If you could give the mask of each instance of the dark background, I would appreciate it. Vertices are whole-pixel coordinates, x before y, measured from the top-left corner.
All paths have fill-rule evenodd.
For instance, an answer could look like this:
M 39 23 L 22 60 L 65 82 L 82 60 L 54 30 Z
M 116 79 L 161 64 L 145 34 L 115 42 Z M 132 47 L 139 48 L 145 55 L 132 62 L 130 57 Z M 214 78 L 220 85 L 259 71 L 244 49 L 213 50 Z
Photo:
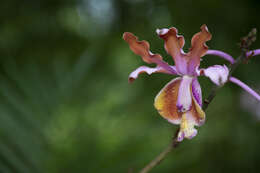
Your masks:
M 177 126 L 172 125 L 159 116 L 153 105 L 154 97 L 173 76 L 162 74 L 142 75 L 131 86 L 127 81 L 129 73 L 139 66 L 145 64 L 140 57 L 133 54 L 122 38 L 123 31 L 134 32 L 141 40 L 149 40 L 153 53 L 160 53 L 168 63 L 173 64 L 172 58 L 165 53 L 163 46 L 163 41 L 157 37 L 155 30 L 159 28 L 175 26 L 186 39 L 185 51 L 189 49 L 191 36 L 199 31 L 202 24 L 206 24 L 213 36 L 211 41 L 207 43 L 210 48 L 225 51 L 236 57 L 240 55 L 239 42 L 241 37 L 245 35 L 255 26 L 260 31 L 260 0 L 238 0 L 234 1 L 218 0 L 180 0 L 86 0 L 82 1 L 56 0 L 2 0 L 0 7 L 0 173 L 50 173 L 79 172 L 100 173 L 105 172 L 118 173 L 127 172 L 131 168 L 135 173 L 167 146 Z M 163 162 L 151 172 L 171 173 L 176 172 L 197 172 L 201 173 L 212 172 L 259 172 L 260 152 L 259 153 L 260 138 L 259 134 L 260 104 L 236 85 L 229 83 L 219 91 L 206 113 L 207 121 L 199 130 L 198 136 L 191 140 L 187 140 Z M 247 63 L 240 66 L 234 75 L 260 92 L 260 56 Z M 205 56 L 200 66 L 205 67 L 215 64 L 223 64 L 228 62 L 213 56 Z M 208 79 L 201 77 L 200 81 L 204 97 L 208 95 L 212 84 Z M 260 38 L 253 44 L 252 49 L 260 48 Z

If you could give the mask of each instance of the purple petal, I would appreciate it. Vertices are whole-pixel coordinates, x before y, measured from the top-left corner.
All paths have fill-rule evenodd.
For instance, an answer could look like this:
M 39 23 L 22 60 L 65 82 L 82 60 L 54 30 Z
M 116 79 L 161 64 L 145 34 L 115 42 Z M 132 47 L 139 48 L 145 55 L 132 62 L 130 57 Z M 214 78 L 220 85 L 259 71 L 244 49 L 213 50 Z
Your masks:
M 191 91 L 190 88 L 193 78 L 194 77 L 184 76 L 183 75 L 180 85 L 178 93 L 177 107 L 179 111 L 184 112 L 188 111 L 191 107 L 192 103 Z
M 260 55 L 260 49 L 255 49 L 257 50 L 253 50 L 246 53 L 247 56 L 253 56 Z
M 197 78 L 193 78 L 192 85 L 192 93 L 195 99 L 200 106 L 202 106 L 202 94 L 200 85 Z
M 252 89 L 244 83 L 238 79 L 234 77 L 230 77 L 229 80 L 234 83 L 238 85 L 249 93 L 253 96 L 259 101 L 260 101 L 260 95 L 257 93 Z
M 232 64 L 235 62 L 234 58 L 230 55 L 224 52 L 217 50 L 208 50 L 206 53 L 206 55 L 215 55 L 220 57 L 228 61 Z
M 169 71 L 166 73 L 173 74 L 177 74 L 177 71 L 175 66 L 171 66 L 167 63 L 163 61 L 157 60 L 158 59 L 154 60 L 155 63 L 166 71 Z
M 134 81 L 137 77 L 138 79 L 139 74 L 144 73 L 146 73 L 150 75 L 153 73 L 160 73 L 158 72 L 163 73 L 172 74 L 172 73 L 164 69 L 164 68 L 160 66 L 154 67 L 156 68 L 152 68 L 145 66 L 141 66 L 135 70 L 130 74 L 128 79 L 130 83 Z M 172 69 L 174 69 L 174 66 L 172 66 Z
M 185 135 L 183 131 L 179 131 L 177 138 L 178 143 L 179 142 L 183 141 Z
M 202 74 L 203 74 L 208 77 L 209 77 L 211 81 L 217 85 L 223 85 L 226 81 L 227 83 L 229 72 L 228 68 L 224 65 L 223 66 L 219 65 L 215 65 L 213 66 L 212 66 L 206 69 L 202 70 Z

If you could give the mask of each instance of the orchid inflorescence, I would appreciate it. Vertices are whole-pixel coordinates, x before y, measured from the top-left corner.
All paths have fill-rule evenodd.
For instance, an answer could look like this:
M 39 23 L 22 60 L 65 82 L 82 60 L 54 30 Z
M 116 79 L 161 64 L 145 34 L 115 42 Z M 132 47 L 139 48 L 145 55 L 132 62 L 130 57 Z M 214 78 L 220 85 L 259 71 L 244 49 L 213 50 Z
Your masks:
M 156 64 L 156 67 L 152 68 L 147 66 L 142 66 L 133 71 L 129 76 L 129 82 L 133 82 L 137 78 L 139 74 L 144 73 L 150 74 L 155 73 L 164 73 L 172 75 L 177 75 L 178 77 L 172 80 L 159 92 L 155 98 L 154 103 L 155 108 L 158 110 L 159 114 L 171 123 L 176 124 L 180 124 L 180 129 L 177 136 L 177 141 L 181 141 L 185 138 L 191 139 L 198 133 L 194 126 L 201 126 L 205 121 L 205 114 L 202 108 L 202 97 L 201 88 L 197 78 L 199 76 L 204 76 L 209 77 L 210 80 L 217 85 L 220 86 L 229 81 L 230 81 L 240 86 L 260 101 L 260 96 L 253 90 L 235 77 L 230 76 L 228 67 L 224 65 L 217 65 L 211 66 L 205 69 L 199 69 L 201 58 L 205 55 L 214 55 L 225 59 L 232 64 L 236 62 L 233 57 L 226 53 L 218 50 L 209 50 L 205 43 L 210 40 L 212 36 L 205 24 L 200 27 L 201 31 L 195 34 L 192 38 L 191 43 L 191 47 L 188 53 L 185 53 L 182 49 L 185 43 L 183 36 L 179 35 L 177 29 L 173 27 L 168 29 L 157 29 L 156 32 L 160 38 L 164 39 L 164 47 L 166 51 L 173 59 L 175 63 L 175 66 L 170 65 L 163 60 L 162 56 L 158 54 L 154 54 L 149 50 L 151 45 L 146 41 L 138 41 L 138 38 L 131 33 L 127 32 L 123 33 L 123 38 L 129 45 L 131 50 L 136 54 L 142 57 L 143 61 L 149 64 Z M 245 53 L 248 56 L 260 55 L 260 49 Z

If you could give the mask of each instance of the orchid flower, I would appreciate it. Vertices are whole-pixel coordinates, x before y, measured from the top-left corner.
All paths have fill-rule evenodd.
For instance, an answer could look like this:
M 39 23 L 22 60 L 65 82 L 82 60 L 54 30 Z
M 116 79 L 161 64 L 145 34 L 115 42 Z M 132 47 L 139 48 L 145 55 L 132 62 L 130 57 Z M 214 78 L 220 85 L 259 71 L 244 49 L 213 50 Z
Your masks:
M 179 36 L 177 29 L 173 27 L 169 29 L 157 29 L 157 33 L 165 42 L 164 47 L 168 54 L 171 55 L 176 65 L 171 67 L 168 63 L 164 62 L 160 54 L 153 54 L 149 49 L 150 47 L 148 42 L 144 41 L 138 41 L 137 37 L 128 32 L 124 33 L 123 38 L 129 45 L 131 50 L 136 54 L 142 57 L 143 60 L 148 63 L 153 63 L 157 65 L 154 69 L 146 66 L 142 66 L 138 68 L 130 74 L 129 79 L 130 82 L 134 81 L 140 73 L 146 73 L 150 74 L 160 72 L 179 76 L 168 83 L 159 93 L 155 98 L 154 105 L 160 115 L 173 124 L 180 124 L 180 129 L 177 140 L 181 141 L 185 138 L 190 139 L 196 135 L 197 131 L 194 126 L 201 126 L 205 120 L 205 114 L 201 107 L 202 107 L 202 101 L 201 88 L 197 78 L 198 76 L 203 75 L 208 76 L 216 85 L 221 85 L 227 81 L 229 72 L 226 66 L 215 65 L 206 69 L 199 69 L 200 61 L 201 57 L 205 55 L 208 49 L 205 42 L 211 40 L 211 35 L 206 25 L 201 25 L 201 31 L 195 34 L 192 39 L 190 51 L 186 53 L 182 50 L 185 41 L 183 36 Z
M 205 114 L 202 108 L 202 99 L 201 88 L 197 78 L 199 76 L 204 76 L 209 77 L 211 81 L 217 85 L 222 85 L 228 81 L 229 71 L 225 65 L 216 65 L 203 69 L 199 68 L 201 59 L 204 55 L 209 54 L 216 55 L 228 60 L 231 64 L 234 63 L 234 59 L 229 55 L 223 52 L 215 50 L 209 50 L 205 43 L 211 39 L 211 35 L 206 25 L 202 25 L 199 32 L 194 35 L 191 41 L 191 47 L 188 53 L 185 53 L 182 49 L 185 43 L 183 36 L 179 35 L 177 29 L 173 27 L 168 29 L 157 29 L 157 35 L 165 41 L 164 47 L 166 51 L 173 59 L 175 63 L 175 66 L 170 65 L 163 60 L 162 56 L 158 54 L 154 54 L 149 50 L 151 45 L 146 41 L 138 41 L 138 38 L 131 33 L 127 32 L 123 33 L 123 39 L 128 43 L 131 50 L 136 54 L 142 57 L 143 61 L 149 64 L 156 64 L 156 67 L 152 68 L 147 66 L 142 66 L 133 71 L 129 76 L 129 82 L 133 82 L 137 78 L 139 74 L 144 73 L 150 74 L 155 73 L 163 73 L 180 76 L 167 83 L 166 86 L 155 96 L 154 105 L 160 115 L 171 123 L 176 124 L 180 124 L 180 129 L 176 140 L 181 141 L 185 138 L 192 139 L 197 133 L 195 126 L 201 126 L 205 121 Z M 235 83 L 232 76 L 230 81 Z

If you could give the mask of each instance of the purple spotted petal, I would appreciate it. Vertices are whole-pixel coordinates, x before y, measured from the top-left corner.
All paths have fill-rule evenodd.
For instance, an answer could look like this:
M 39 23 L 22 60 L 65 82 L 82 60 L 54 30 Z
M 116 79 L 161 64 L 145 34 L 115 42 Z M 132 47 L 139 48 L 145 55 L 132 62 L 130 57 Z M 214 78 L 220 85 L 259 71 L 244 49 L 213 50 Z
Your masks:
M 228 68 L 224 65 L 223 66 L 219 65 L 215 65 L 213 66 L 212 66 L 204 70 L 202 74 L 203 74 L 208 77 L 209 77 L 211 81 L 217 85 L 223 85 L 226 81 L 227 83 L 229 72 Z
M 200 106 L 202 106 L 202 94 L 200 85 L 197 78 L 193 78 L 192 85 L 192 93 L 195 99 Z
M 193 79 L 193 77 L 187 76 L 183 76 L 181 81 L 178 93 L 177 107 L 180 112 L 184 112 L 188 111 L 191 107 L 192 103 L 192 99 L 190 87 Z

